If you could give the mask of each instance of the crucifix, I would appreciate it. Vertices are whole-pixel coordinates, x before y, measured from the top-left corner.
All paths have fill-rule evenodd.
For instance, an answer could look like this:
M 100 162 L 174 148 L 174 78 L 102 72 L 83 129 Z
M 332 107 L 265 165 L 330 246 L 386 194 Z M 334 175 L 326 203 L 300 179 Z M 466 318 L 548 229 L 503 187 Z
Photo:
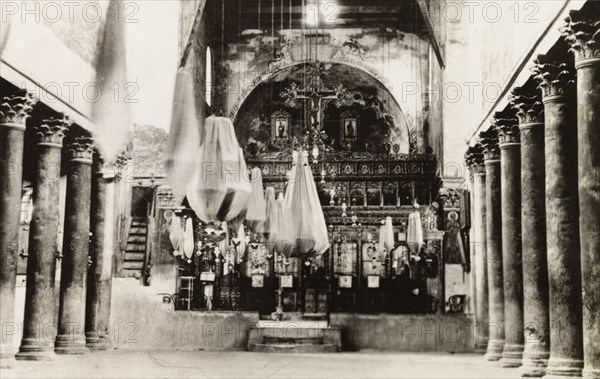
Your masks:
M 306 86 L 302 89 L 295 83 L 293 83 L 281 93 L 281 97 L 285 99 L 286 103 L 293 106 L 299 100 L 308 100 L 309 106 L 308 110 L 309 114 L 309 120 L 308 129 L 312 131 L 320 131 L 324 108 L 330 101 L 335 100 L 338 106 L 341 105 L 342 100 L 347 97 L 347 89 L 340 84 L 332 89 L 327 88 L 323 82 L 322 77 L 325 72 L 323 65 L 319 63 L 310 64 L 306 69 Z

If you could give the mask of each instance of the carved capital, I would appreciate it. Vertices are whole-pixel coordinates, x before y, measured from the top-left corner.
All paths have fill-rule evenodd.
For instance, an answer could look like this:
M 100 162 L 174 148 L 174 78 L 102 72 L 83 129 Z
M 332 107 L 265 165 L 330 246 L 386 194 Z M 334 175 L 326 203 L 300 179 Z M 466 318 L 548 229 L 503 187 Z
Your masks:
M 528 92 L 521 87 L 515 87 L 511 93 L 510 102 L 512 107 L 516 112 L 520 124 L 537 123 L 544 123 L 544 107 L 539 92 L 535 90 L 535 93 Z
M 594 9 L 583 11 L 571 10 L 569 15 L 565 20 L 565 24 L 561 31 L 566 42 L 571 46 L 570 51 L 574 53 L 577 64 L 590 59 L 600 59 L 600 19 L 599 15 L 600 6 L 591 1 L 591 5 Z
M 91 164 L 93 160 L 94 150 L 93 138 L 89 136 L 76 136 L 69 145 L 70 160 L 74 161 Z
M 498 135 L 495 129 L 491 128 L 488 130 L 480 133 L 479 138 L 479 144 L 483 147 L 484 161 L 486 162 L 500 160 L 500 155 L 499 142 Z
M 65 131 L 69 128 L 72 123 L 68 116 L 62 115 L 59 117 L 53 117 L 43 120 L 41 124 L 34 128 L 39 139 L 38 145 L 49 146 L 62 147 Z
M 34 105 L 37 101 L 31 93 L 24 89 L 19 89 L 14 95 L 3 97 L 0 103 L 0 124 L 6 124 L 21 125 L 24 130 L 26 119 L 29 117 Z
M 502 112 L 496 112 L 494 116 L 493 126 L 498 134 L 500 148 L 501 147 L 506 144 L 516 144 L 520 143 L 520 137 L 518 124 L 518 120 L 510 114 Z
M 176 201 L 173 193 L 171 187 L 167 186 L 159 186 L 156 191 L 156 195 L 157 205 L 158 208 L 168 208 L 166 209 L 178 208 L 180 204 Z
M 559 96 L 565 96 L 571 89 L 572 91 L 575 81 L 575 76 L 573 67 L 567 63 L 553 60 L 549 57 L 545 55 L 538 55 L 534 61 L 534 65 L 531 70 L 533 72 L 534 76 L 543 92 L 544 97 Z
M 480 174 L 485 173 L 485 169 L 483 148 L 480 144 L 476 144 L 476 145 L 468 149 L 465 155 L 465 161 L 467 165 L 471 170 L 472 174 Z

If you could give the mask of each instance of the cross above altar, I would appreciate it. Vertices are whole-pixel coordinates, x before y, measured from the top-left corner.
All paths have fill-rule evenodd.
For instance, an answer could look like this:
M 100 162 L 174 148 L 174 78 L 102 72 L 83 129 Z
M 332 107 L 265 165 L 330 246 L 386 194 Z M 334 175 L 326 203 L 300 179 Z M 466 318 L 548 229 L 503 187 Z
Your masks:
M 323 118 L 323 109 L 330 101 L 335 100 L 338 106 L 347 96 L 347 89 L 341 84 L 331 89 L 325 86 L 322 78 L 326 71 L 324 64 L 318 63 L 309 63 L 305 69 L 305 87 L 300 89 L 296 83 L 293 83 L 281 93 L 281 97 L 285 99 L 288 104 L 293 105 L 299 100 L 310 100 L 308 110 L 310 118 L 310 122 L 307 126 L 309 130 L 313 130 L 320 131 Z

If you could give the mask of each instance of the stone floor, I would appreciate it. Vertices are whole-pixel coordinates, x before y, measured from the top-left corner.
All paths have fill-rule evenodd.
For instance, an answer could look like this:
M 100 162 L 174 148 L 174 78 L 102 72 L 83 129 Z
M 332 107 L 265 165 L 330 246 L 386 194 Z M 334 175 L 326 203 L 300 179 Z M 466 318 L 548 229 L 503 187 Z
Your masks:
M 496 363 L 485 362 L 482 356 L 465 354 L 385 353 L 373 352 L 295 355 L 240 352 L 166 351 L 122 351 L 114 350 L 80 356 L 62 356 L 51 362 L 19 362 L 11 369 L 1 370 L 0 375 L 1 379 L 16 378 L 274 378 L 519 378 L 517 369 L 501 369 Z

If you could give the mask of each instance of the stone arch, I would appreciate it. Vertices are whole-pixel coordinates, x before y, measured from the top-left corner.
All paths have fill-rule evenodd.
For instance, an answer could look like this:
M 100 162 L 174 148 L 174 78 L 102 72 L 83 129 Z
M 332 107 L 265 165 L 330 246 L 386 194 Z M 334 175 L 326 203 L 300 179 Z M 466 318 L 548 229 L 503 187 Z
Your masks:
M 359 65 L 350 60 L 334 58 L 321 63 L 339 65 L 355 70 L 368 77 L 386 91 L 388 99 L 391 99 L 392 105 L 396 107 L 400 110 L 402 119 L 398 120 L 399 124 L 406 127 L 398 129 L 400 133 L 399 138 L 406 141 L 411 152 L 416 147 L 413 136 L 417 135 L 413 117 L 408 113 L 406 108 L 402 107 L 391 85 L 378 73 L 376 69 L 363 65 Z M 244 88 L 236 99 L 233 105 L 229 110 L 228 114 L 229 118 L 233 120 L 234 125 L 238 119 L 239 112 L 243 107 L 245 103 L 258 88 L 260 85 L 268 82 L 284 71 L 289 71 L 296 67 L 303 65 L 305 62 L 294 62 L 294 63 L 276 66 L 273 66 L 259 74 L 248 84 Z

